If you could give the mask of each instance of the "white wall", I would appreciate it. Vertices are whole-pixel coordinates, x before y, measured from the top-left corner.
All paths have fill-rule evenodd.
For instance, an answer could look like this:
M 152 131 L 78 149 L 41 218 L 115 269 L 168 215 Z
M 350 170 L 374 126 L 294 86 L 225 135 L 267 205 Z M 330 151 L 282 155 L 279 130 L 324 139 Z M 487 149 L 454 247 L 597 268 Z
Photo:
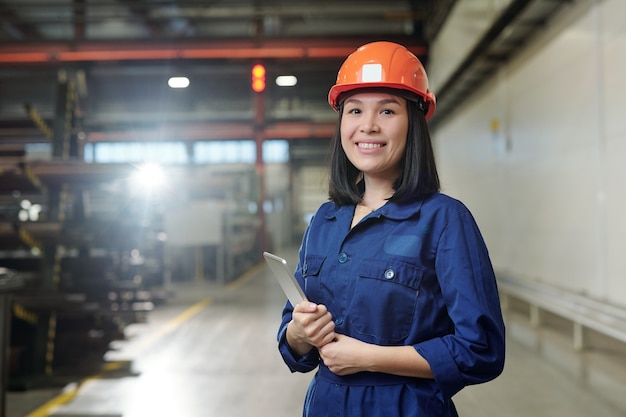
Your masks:
M 505 68 L 452 118 L 440 126 L 433 134 L 444 191 L 464 201 L 475 215 L 489 247 L 495 267 L 517 277 L 541 280 L 569 290 L 626 305 L 626 115 L 626 19 L 626 3 L 622 0 L 591 1 L 578 1 L 519 57 Z M 497 119 L 499 126 L 491 125 Z

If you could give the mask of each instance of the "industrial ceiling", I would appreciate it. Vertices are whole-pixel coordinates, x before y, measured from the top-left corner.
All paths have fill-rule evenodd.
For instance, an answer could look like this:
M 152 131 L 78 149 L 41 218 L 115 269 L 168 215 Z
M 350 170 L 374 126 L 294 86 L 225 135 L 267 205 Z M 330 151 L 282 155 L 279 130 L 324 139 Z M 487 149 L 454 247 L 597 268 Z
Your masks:
M 58 105 L 55 99 L 59 81 L 70 79 L 75 81 L 80 119 L 80 136 L 84 141 L 250 139 L 255 117 L 254 94 L 250 85 L 250 70 L 255 63 L 262 63 L 267 69 L 267 87 L 264 93 L 265 137 L 290 138 L 329 137 L 335 116 L 324 101 L 342 60 L 359 45 L 373 40 L 388 39 L 403 43 L 423 59 L 427 59 L 428 45 L 426 24 L 438 2 L 395 0 L 382 3 L 375 1 L 291 1 L 105 0 L 15 0 L 0 2 L 0 141 L 15 143 L 47 141 L 46 133 L 32 121 L 39 116 L 52 130 Z M 170 76 L 187 76 L 191 82 L 187 89 L 172 89 L 166 84 Z M 296 75 L 298 85 L 279 88 L 272 82 L 277 75 Z
M 195 0 L 0 0 L 0 145 L 11 150 L 26 143 L 49 141 L 52 129 L 59 124 L 59 85 L 70 79 L 75 87 L 77 121 L 73 132 L 83 143 L 103 141 L 244 139 L 252 137 L 255 126 L 255 94 L 250 87 L 250 70 L 255 63 L 262 63 L 267 69 L 267 87 L 263 95 L 264 119 L 263 138 L 307 139 L 326 138 L 332 134 L 335 116 L 326 103 L 326 95 L 344 58 L 359 45 L 374 40 L 393 40 L 406 45 L 428 65 L 429 48 L 457 0 L 320 1 L 288 0 L 279 1 L 257 0 L 201 1 Z M 512 0 L 474 50 L 465 57 L 459 57 L 459 67 L 438 94 L 438 116 L 452 111 L 468 93 L 468 84 L 473 88 L 492 74 L 496 67 L 511 57 L 524 41 L 546 24 L 548 18 L 572 0 Z M 170 76 L 187 76 L 191 85 L 185 89 L 170 89 L 166 83 Z M 272 82 L 278 75 L 296 75 L 298 82 L 293 87 L 278 87 Z

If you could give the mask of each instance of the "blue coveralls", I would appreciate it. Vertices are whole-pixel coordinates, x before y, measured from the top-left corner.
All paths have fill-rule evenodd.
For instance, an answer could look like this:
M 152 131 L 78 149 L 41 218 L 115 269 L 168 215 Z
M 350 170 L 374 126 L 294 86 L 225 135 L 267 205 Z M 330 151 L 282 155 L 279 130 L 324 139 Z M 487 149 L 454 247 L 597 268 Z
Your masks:
M 428 361 L 435 376 L 434 380 L 365 372 L 341 377 L 334 374 L 322 363 L 316 348 L 301 358 L 289 348 L 284 334 L 292 316 L 292 305 L 287 301 L 278 335 L 279 351 L 291 371 L 308 372 L 320 367 L 307 392 L 303 413 L 305 417 L 419 417 L 458 416 L 451 397 L 465 386 L 485 382 L 498 376 L 503 368 L 505 352 L 504 327 L 495 277 L 485 244 L 473 217 L 461 202 L 439 193 L 417 201 L 402 203 L 389 202 L 363 219 L 358 225 L 350 229 L 355 207 L 325 203 L 317 211 L 304 235 L 295 274 L 310 300 L 327 306 L 335 321 L 335 331 L 369 343 L 386 346 L 411 345 Z

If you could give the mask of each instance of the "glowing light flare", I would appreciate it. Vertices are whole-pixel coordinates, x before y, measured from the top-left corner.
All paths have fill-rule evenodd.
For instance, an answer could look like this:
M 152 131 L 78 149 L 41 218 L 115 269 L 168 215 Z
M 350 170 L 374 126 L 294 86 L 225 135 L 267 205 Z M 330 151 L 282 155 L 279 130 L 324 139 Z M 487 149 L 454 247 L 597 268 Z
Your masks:
M 260 64 L 255 64 L 252 69 L 252 73 L 253 77 L 257 78 L 261 78 L 265 77 L 266 71 L 264 66 Z
M 137 167 L 137 171 L 133 175 L 131 179 L 134 186 L 136 188 L 140 191 L 147 192 L 151 192 L 156 191 L 164 187 L 167 181 L 167 179 L 164 171 L 160 165 L 153 163 L 146 163 Z
M 251 84 L 253 91 L 260 93 L 260 92 L 264 91 L 266 84 L 265 78 L 266 74 L 266 70 L 264 66 L 260 64 L 255 64 L 251 70 L 252 78 Z
M 18 217 L 20 221 L 37 221 L 42 210 L 42 206 L 39 204 L 32 204 L 30 200 L 25 199 L 20 202 L 21 209 L 18 213 Z

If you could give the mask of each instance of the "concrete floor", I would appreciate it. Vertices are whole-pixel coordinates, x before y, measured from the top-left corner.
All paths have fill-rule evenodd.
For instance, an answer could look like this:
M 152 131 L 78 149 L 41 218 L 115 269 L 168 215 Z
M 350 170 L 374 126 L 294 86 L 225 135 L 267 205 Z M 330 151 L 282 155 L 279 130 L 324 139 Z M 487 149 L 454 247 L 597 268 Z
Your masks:
M 275 335 L 284 298 L 265 265 L 260 265 L 226 288 L 207 283 L 192 283 L 176 286 L 168 303 L 159 307 L 148 316 L 148 323 L 132 325 L 128 328 L 126 341 L 115 343 L 107 358 L 110 362 L 109 370 L 93 377 L 67 386 L 63 393 L 56 390 L 38 390 L 8 394 L 6 417 L 68 417 L 89 416 L 158 417 L 259 416 L 292 417 L 301 415 L 301 405 L 311 375 L 291 374 L 283 364 L 276 348 Z M 491 417 L 623 417 L 625 412 L 594 395 L 580 383 L 546 361 L 521 344 L 509 341 L 507 361 L 503 375 L 491 383 L 465 389 L 455 397 L 460 416 Z

